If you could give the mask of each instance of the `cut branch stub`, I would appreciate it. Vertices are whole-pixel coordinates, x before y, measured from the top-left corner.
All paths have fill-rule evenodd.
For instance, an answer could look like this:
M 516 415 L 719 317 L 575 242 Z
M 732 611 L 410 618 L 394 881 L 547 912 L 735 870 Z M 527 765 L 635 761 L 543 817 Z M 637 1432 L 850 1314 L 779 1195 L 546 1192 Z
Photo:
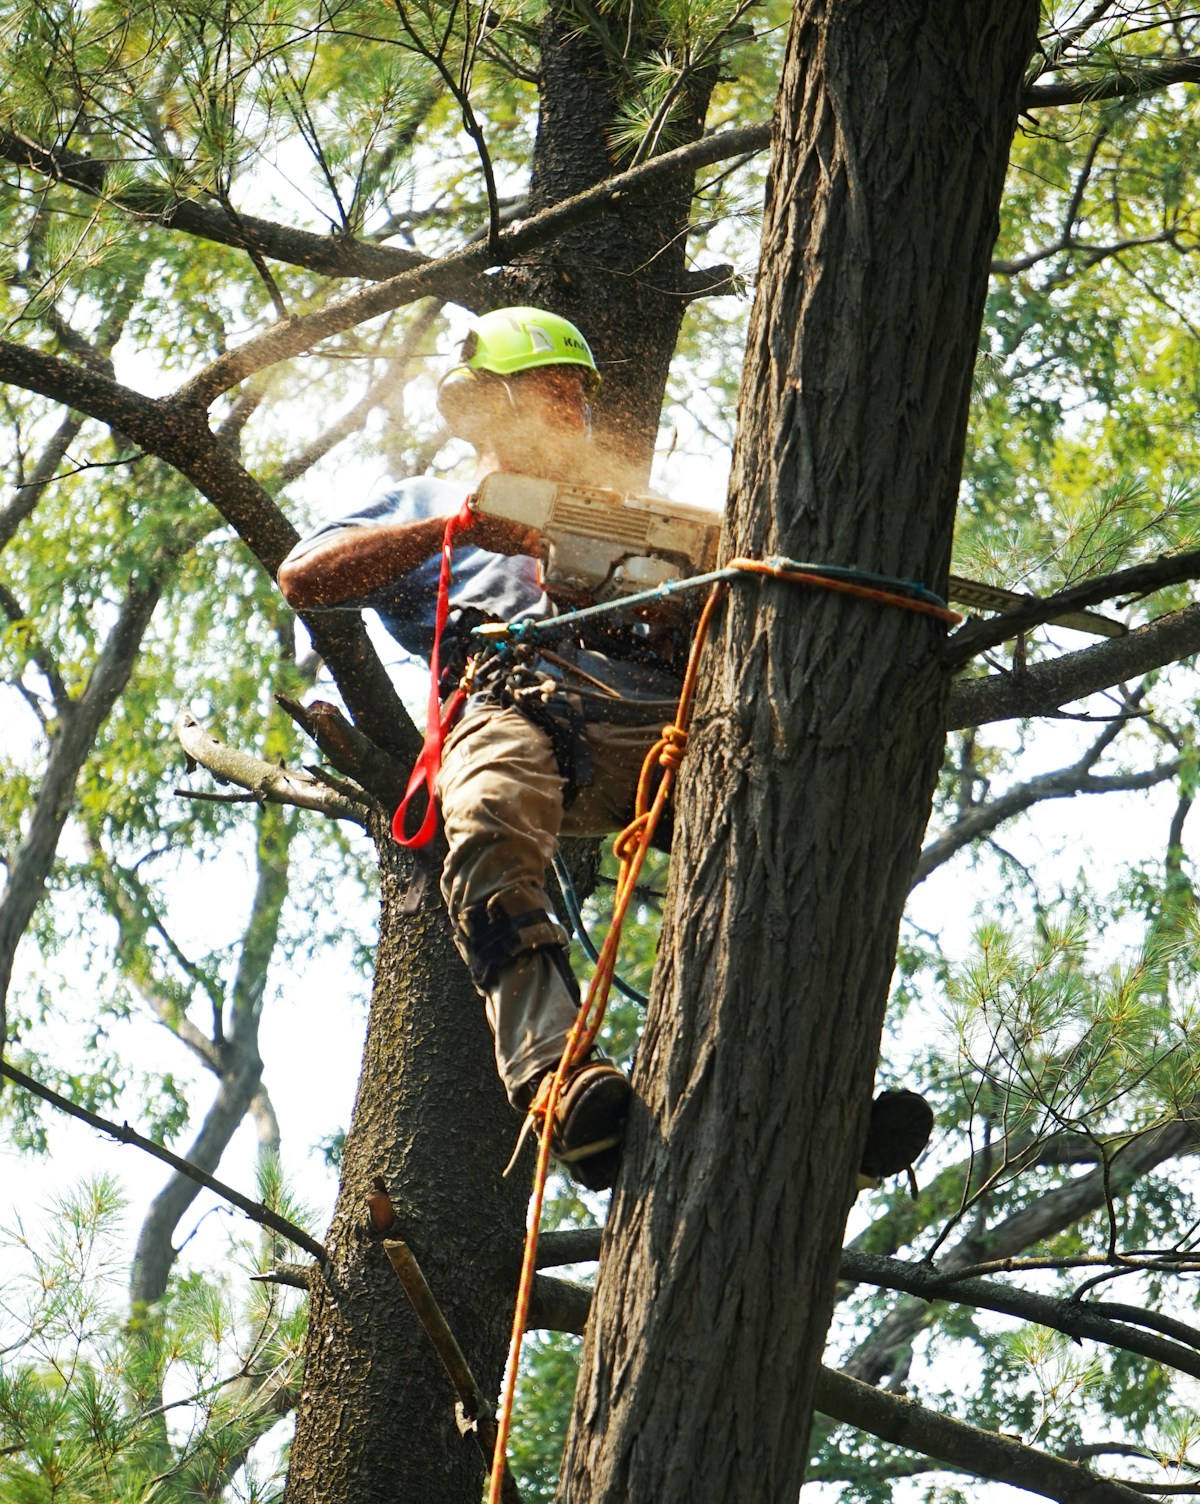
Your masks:
M 352 778 L 379 801 L 390 813 L 402 797 L 409 770 L 352 724 L 337 706 L 322 700 L 313 700 L 305 705 L 280 693 L 275 698 L 280 706 L 316 744 L 324 756 L 342 773 Z

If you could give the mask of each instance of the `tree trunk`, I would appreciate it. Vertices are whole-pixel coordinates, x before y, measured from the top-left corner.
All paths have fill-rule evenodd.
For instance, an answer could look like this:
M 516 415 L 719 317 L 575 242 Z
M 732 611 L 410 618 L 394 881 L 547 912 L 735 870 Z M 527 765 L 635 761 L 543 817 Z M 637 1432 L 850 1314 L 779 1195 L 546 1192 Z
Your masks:
M 644 473 L 649 471 L 670 362 L 694 281 L 684 267 L 694 175 L 682 174 L 660 193 L 632 199 L 622 214 L 562 235 L 549 254 L 531 266 L 511 269 L 504 279 L 506 296 L 562 313 L 579 324 L 597 354 L 603 381 L 597 403 L 597 438 Z M 629 167 L 611 141 L 620 91 L 637 59 L 653 45 L 653 36 L 633 35 L 626 65 L 614 60 L 580 24 L 577 6 L 550 5 L 543 25 L 541 43 L 540 110 L 530 192 L 531 212 L 555 204 Z M 683 145 L 701 136 L 716 66 L 695 74 L 683 92 L 682 114 L 669 145 Z M 624 21 L 620 22 L 620 42 L 626 41 Z
M 366 1229 L 366 1195 L 373 1177 L 381 1174 L 396 1201 L 402 1235 L 414 1250 L 485 1394 L 497 1393 L 502 1375 L 525 1222 L 531 1156 L 509 1180 L 499 1178 L 520 1124 L 498 1086 L 483 1009 L 452 946 L 436 883 L 431 877 L 417 916 L 402 912 L 402 859 L 386 834 L 380 842 L 383 895 L 377 968 L 362 1075 L 343 1160 L 341 1192 L 329 1236 L 330 1270 L 312 1294 L 304 1380 L 288 1479 L 288 1504 L 417 1500 L 424 1504 L 478 1504 L 482 1472 L 475 1446 L 457 1437 L 448 1382 L 384 1256 Z M 690 177 L 677 187 L 556 245 L 548 261 L 509 269 L 497 280 L 497 303 L 540 303 L 580 322 L 605 374 L 599 407 L 603 432 L 648 471 L 669 364 L 686 304 L 684 248 L 692 186 Z M 537 208 L 562 199 L 623 168 L 608 147 L 619 75 L 553 6 L 543 32 L 541 112 L 531 197 Z M 689 131 L 701 131 L 710 80 L 698 82 L 689 101 Z
M 485 1472 L 477 1448 L 455 1430 L 453 1391 L 367 1218 L 367 1195 L 375 1176 L 382 1176 L 397 1212 L 397 1234 L 409 1242 L 485 1393 L 495 1391 L 503 1367 L 528 1189 L 528 1173 L 501 1178 L 519 1124 L 499 1086 L 483 1009 L 453 948 L 435 881 L 428 883 L 419 912 L 408 916 L 401 908 L 410 860 L 380 831 L 382 903 L 379 946 L 362 1073 L 344 1150 L 340 1199 L 325 1243 L 331 1262 L 312 1287 L 304 1382 L 288 1476 L 288 1504 L 381 1504 L 410 1499 L 425 1504 L 477 1504 Z M 313 1089 L 320 1090 L 320 1061 L 313 1059 Z
M 738 583 L 716 628 L 684 777 L 660 965 L 635 1081 L 639 1098 L 611 1214 L 560 1497 L 567 1501 L 793 1502 L 803 1478 L 812 1400 L 863 1136 L 899 921 L 941 759 L 946 683 L 935 656 L 941 631 L 929 618 L 782 584 Z M 793 14 L 768 191 L 761 267 L 742 390 L 727 551 L 834 562 L 945 585 L 975 349 L 1022 71 L 1036 39 L 1035 0 L 914 0 L 886 7 L 859 0 L 802 0 Z

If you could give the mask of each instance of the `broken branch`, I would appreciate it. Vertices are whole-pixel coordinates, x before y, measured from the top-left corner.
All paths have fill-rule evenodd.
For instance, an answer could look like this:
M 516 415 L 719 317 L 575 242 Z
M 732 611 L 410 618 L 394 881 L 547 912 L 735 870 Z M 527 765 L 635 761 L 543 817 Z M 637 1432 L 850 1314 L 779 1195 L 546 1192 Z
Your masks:
M 366 829 L 367 812 L 362 802 L 354 800 L 307 772 L 289 770 L 229 746 L 206 730 L 185 708 L 176 717 L 174 730 L 187 755 L 222 780 L 246 789 L 257 801 L 291 805 L 317 811 L 332 818 L 345 819 Z

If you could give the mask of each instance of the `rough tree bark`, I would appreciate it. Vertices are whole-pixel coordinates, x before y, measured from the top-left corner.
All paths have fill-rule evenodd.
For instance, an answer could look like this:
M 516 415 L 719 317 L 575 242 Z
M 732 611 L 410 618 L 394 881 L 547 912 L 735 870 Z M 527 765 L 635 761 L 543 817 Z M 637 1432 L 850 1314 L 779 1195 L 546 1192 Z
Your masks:
M 410 1244 L 481 1383 L 498 1375 L 506 1345 L 509 1312 L 502 1293 L 510 1287 L 528 1191 L 522 1177 L 500 1178 L 512 1143 L 512 1117 L 497 1081 L 483 1011 L 451 943 L 435 883 L 428 885 L 418 914 L 401 912 L 410 865 L 383 828 L 378 832 L 382 895 L 380 940 L 362 1073 L 343 1157 L 342 1184 L 334 1220 L 325 1240 L 330 1265 L 312 1282 L 304 1380 L 288 1477 L 288 1500 L 303 1501 L 478 1501 L 482 1469 L 477 1451 L 455 1431 L 451 1388 L 367 1219 L 366 1197 L 374 1175 L 383 1176 L 398 1215 L 398 1233 Z
M 947 686 L 929 619 L 776 585 L 735 587 L 713 642 L 684 779 L 660 965 L 635 1081 L 639 1099 L 611 1215 L 559 1498 L 571 1501 L 793 1501 L 802 1480 L 815 1383 L 863 1135 L 899 921 L 941 759 Z M 800 0 L 792 20 L 768 190 L 760 275 L 743 382 L 727 551 L 838 562 L 945 585 L 975 346 L 1022 73 L 1036 38 L 1036 0 L 911 0 L 885 8 L 862 0 Z

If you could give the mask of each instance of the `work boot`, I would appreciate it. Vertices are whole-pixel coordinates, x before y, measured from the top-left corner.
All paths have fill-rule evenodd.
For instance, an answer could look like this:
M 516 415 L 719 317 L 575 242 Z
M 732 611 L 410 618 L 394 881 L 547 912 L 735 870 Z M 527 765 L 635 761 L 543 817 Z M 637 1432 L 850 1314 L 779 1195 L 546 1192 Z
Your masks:
M 927 1101 L 915 1092 L 902 1089 L 882 1092 L 872 1103 L 868 1132 L 859 1171 L 859 1189 L 879 1185 L 884 1177 L 907 1171 L 914 1196 L 916 1183 L 912 1165 L 927 1146 L 934 1124 L 934 1115 Z
M 552 1153 L 577 1181 L 591 1191 L 609 1190 L 615 1181 L 632 1090 L 626 1075 L 606 1060 L 591 1058 L 570 1074 L 563 1083 L 550 1131 Z M 540 1081 L 529 1112 L 537 1118 L 549 1092 L 553 1072 Z

